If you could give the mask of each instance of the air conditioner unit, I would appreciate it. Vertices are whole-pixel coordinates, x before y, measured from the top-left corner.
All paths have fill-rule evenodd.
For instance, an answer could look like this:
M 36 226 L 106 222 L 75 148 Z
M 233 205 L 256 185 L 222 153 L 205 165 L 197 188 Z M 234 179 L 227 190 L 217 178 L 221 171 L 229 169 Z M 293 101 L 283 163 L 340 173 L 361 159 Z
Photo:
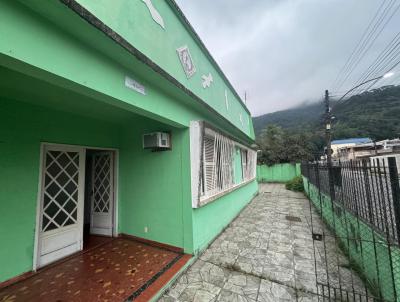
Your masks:
M 171 147 L 171 143 L 170 134 L 165 132 L 155 132 L 151 133 L 145 134 L 143 136 L 143 148 L 146 149 L 170 149 Z

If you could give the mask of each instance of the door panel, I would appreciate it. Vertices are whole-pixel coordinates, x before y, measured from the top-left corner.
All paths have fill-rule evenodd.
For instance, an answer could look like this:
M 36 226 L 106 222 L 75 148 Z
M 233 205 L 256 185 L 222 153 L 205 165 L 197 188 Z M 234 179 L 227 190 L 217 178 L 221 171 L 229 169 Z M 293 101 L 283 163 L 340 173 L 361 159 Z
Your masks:
M 85 152 L 83 148 L 64 146 L 57 146 L 45 145 L 44 150 L 43 182 L 41 196 L 40 219 L 40 229 L 38 249 L 39 253 L 38 266 L 40 267 L 64 257 L 82 249 L 83 226 L 82 228 L 83 211 L 84 172 Z
M 96 234 L 101 235 L 112 236 L 113 222 L 114 185 L 113 156 L 113 152 L 101 152 L 93 154 L 92 167 L 92 197 L 91 204 L 92 202 L 91 211 L 91 234 Z

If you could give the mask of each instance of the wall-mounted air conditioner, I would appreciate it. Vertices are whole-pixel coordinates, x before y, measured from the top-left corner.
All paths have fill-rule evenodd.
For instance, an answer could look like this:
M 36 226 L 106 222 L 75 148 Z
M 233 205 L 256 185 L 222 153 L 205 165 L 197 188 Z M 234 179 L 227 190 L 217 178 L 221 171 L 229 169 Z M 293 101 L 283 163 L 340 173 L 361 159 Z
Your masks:
M 143 137 L 143 148 L 146 149 L 163 150 L 170 149 L 171 147 L 171 138 L 170 133 L 164 132 L 154 132 L 152 133 L 144 134 Z

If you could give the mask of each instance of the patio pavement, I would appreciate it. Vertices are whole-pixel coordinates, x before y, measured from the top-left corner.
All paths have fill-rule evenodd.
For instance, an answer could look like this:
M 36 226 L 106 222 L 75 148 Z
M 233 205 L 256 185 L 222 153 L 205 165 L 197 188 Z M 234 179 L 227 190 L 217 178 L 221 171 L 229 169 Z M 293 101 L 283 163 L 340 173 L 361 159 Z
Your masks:
M 210 246 L 199 258 L 171 287 L 158 302 L 185 301 L 241 301 L 323 301 L 317 296 L 316 277 L 320 283 L 326 283 L 328 275 L 330 284 L 337 287 L 341 286 L 343 295 L 356 292 L 365 293 L 365 288 L 361 280 L 350 270 L 348 261 L 335 244 L 334 237 L 325 236 L 325 250 L 322 241 L 314 241 L 316 248 L 314 252 L 310 220 L 310 204 L 304 194 L 289 191 L 279 184 L 261 184 L 259 188 L 260 193 Z M 329 233 L 313 208 L 313 226 L 329 235 Z M 326 263 L 330 274 L 326 273 Z M 340 291 L 335 294 L 340 298 Z M 318 278 L 315 273 L 317 265 Z M 332 298 L 335 293 L 331 291 Z
M 80 302 L 100 301 L 104 302 L 123 301 L 148 301 L 187 261 L 187 256 L 174 252 L 129 239 L 121 238 L 109 239 L 85 252 L 78 253 L 42 269 L 37 273 L 26 279 L 0 290 L 0 302 L 56 302 L 64 302 L 69 301 Z

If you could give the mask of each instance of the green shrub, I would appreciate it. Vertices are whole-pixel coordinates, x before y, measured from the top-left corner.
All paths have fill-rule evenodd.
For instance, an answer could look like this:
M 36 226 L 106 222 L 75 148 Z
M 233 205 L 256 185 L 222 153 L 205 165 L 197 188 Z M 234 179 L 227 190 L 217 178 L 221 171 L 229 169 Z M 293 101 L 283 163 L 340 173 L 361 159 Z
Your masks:
M 285 184 L 287 190 L 289 190 L 299 192 L 304 192 L 303 179 L 301 176 L 296 176 L 296 177 L 289 181 Z

